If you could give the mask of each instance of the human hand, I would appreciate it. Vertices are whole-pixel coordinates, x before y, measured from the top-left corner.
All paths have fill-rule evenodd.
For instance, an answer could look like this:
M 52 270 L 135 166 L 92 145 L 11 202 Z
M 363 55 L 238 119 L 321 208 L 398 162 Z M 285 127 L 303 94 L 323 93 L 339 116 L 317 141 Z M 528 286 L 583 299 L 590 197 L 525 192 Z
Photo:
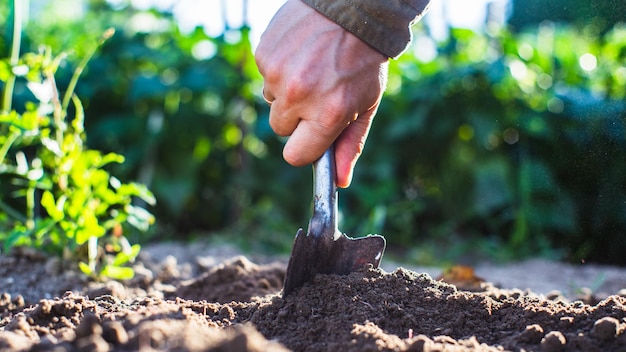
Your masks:
M 338 187 L 348 187 L 351 182 L 354 167 L 362 151 L 374 116 L 378 108 L 387 80 L 388 58 L 355 36 L 299 0 L 288 0 L 276 14 L 263 34 L 255 55 L 258 68 L 265 79 L 263 93 L 266 99 L 271 102 L 270 125 L 276 134 L 289 137 L 283 151 L 283 158 L 293 166 L 302 166 L 315 162 L 334 141 Z

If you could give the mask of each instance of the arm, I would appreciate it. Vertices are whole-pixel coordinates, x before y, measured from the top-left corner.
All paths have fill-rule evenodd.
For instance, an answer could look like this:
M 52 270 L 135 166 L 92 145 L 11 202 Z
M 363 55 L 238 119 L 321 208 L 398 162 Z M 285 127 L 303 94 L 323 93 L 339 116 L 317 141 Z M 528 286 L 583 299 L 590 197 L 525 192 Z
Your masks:
M 386 84 L 388 57 L 400 55 L 410 40 L 409 27 L 412 20 L 398 20 L 400 14 L 382 16 L 388 9 L 381 1 L 369 0 L 306 0 L 319 7 L 319 11 L 299 0 L 288 0 L 273 18 L 262 38 L 255 55 L 258 68 L 264 79 L 264 95 L 272 102 L 270 114 L 270 125 L 279 136 L 290 136 L 283 150 L 283 159 L 295 166 L 303 166 L 317 160 L 331 144 L 336 141 L 335 157 L 337 168 L 337 184 L 340 188 L 349 186 L 355 164 L 362 151 L 374 116 L 378 108 Z M 381 18 L 380 27 L 388 29 L 373 37 L 367 36 L 371 22 L 362 20 L 370 17 Z M 327 16 L 355 20 L 346 24 L 338 24 Z M 386 44 L 397 41 L 388 39 L 400 35 L 403 39 L 392 45 Z M 404 7 L 408 1 L 384 1 L 385 4 L 396 2 Z M 379 3 L 370 7 L 356 6 L 360 3 Z M 342 5 L 352 7 L 352 15 L 346 12 L 348 8 Z M 421 12 L 417 11 L 412 16 L 417 19 Z M 397 24 L 387 28 L 386 22 Z M 329 15 L 322 15 L 320 11 L 326 11 Z M 410 14 L 401 18 L 409 19 Z M 323 9 L 324 2 L 329 7 Z M 351 23 L 357 27 L 347 27 Z

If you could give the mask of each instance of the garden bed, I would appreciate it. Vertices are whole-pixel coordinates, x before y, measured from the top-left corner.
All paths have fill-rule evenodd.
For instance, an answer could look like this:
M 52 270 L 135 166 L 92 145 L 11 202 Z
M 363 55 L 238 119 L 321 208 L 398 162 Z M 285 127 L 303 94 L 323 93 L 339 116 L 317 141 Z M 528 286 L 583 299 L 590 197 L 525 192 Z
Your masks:
M 469 292 L 433 279 L 427 274 L 400 268 L 386 271 L 371 269 L 345 276 L 319 275 L 315 281 L 287 297 L 280 294 L 285 267 L 285 258 L 251 258 L 258 264 L 228 248 L 212 249 L 205 247 L 160 244 L 144 250 L 135 266 L 136 278 L 125 283 L 89 281 L 80 274 L 66 268 L 57 260 L 44 258 L 30 251 L 0 258 L 0 297 L 0 349 L 20 351 L 39 350 L 129 351 L 147 349 L 189 351 L 427 351 L 626 351 L 626 305 L 624 273 L 618 268 L 599 268 L 591 276 L 604 277 L 593 293 L 581 287 L 575 292 L 533 292 L 520 283 L 518 288 L 499 288 L 485 281 Z M 575 281 L 577 272 L 581 277 L 590 275 L 589 267 L 572 268 L 561 264 L 546 264 L 536 275 L 539 282 L 546 271 L 557 270 L 570 276 L 561 280 Z M 508 278 L 512 277 L 529 269 L 510 266 Z M 487 275 L 498 270 L 478 272 L 489 281 L 500 281 Z

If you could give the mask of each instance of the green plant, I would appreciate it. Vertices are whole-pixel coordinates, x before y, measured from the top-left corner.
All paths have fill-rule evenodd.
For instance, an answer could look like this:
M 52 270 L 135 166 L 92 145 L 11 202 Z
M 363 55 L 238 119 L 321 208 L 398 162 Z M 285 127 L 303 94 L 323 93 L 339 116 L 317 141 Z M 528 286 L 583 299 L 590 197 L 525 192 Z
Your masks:
M 0 123 L 0 208 L 6 215 L 0 217 L 0 242 L 5 250 L 18 246 L 29 246 L 79 262 L 79 267 L 84 273 L 92 276 L 125 279 L 133 276 L 133 269 L 123 266 L 136 257 L 140 249 L 139 245 L 131 245 L 122 233 L 126 224 L 145 231 L 155 220 L 147 210 L 132 203 L 135 197 L 152 206 L 155 202 L 154 197 L 145 186 L 135 183 L 124 183 L 109 174 L 106 165 L 124 162 L 123 156 L 113 153 L 105 153 L 85 147 L 84 112 L 81 101 L 74 92 L 79 77 L 95 52 L 114 32 L 109 30 L 90 48 L 75 69 L 65 92 L 61 96 L 55 80 L 55 74 L 65 58 L 66 54 L 54 55 L 48 47 L 36 53 L 26 53 L 20 59 L 20 8 L 16 5 L 14 14 L 13 43 L 10 59 L 0 61 L 0 80 L 4 85 Z M 33 94 L 21 111 L 12 108 L 15 87 L 26 88 Z

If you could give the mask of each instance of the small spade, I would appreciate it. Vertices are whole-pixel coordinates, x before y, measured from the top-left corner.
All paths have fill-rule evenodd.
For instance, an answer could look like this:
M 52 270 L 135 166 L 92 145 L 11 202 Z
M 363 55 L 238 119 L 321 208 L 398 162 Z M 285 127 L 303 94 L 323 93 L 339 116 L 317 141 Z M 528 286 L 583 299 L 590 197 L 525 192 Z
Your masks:
M 386 244 L 384 237 L 377 235 L 369 235 L 358 238 L 352 238 L 340 232 L 337 226 L 337 202 L 336 169 L 333 145 L 313 164 L 314 182 L 313 214 L 309 222 L 308 230 L 306 234 L 301 227 L 297 232 L 286 272 L 283 291 L 283 295 L 287 296 L 306 283 L 312 281 L 316 274 L 333 274 L 344 275 L 361 270 L 369 265 L 377 268 L 381 261 Z

